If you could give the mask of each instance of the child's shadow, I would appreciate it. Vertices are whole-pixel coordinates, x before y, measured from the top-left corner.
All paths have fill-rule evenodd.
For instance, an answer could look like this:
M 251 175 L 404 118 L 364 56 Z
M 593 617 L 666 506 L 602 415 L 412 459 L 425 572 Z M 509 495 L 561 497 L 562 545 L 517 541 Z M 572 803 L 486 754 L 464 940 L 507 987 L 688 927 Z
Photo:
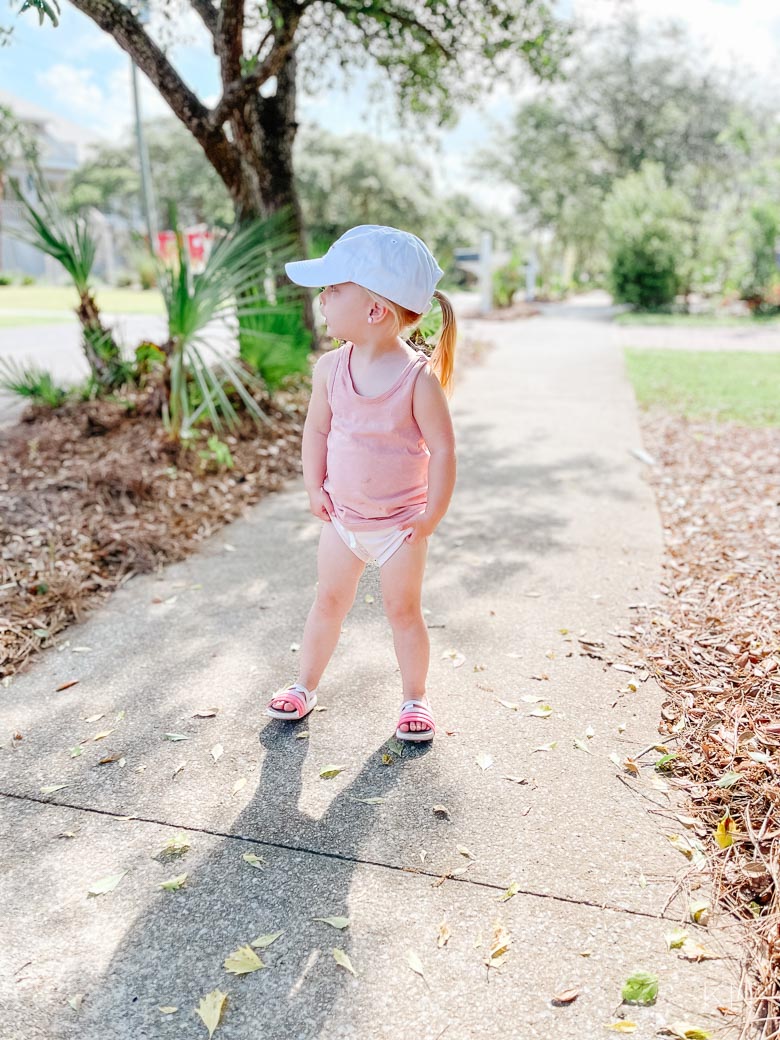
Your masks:
M 416 815 L 407 805 L 391 803 L 406 768 L 431 750 L 430 743 L 404 744 L 400 757 L 390 750 L 391 739 L 369 755 L 353 781 L 341 788 L 318 820 L 298 807 L 304 791 L 303 771 L 309 750 L 307 739 L 295 739 L 308 723 L 268 722 L 258 738 L 266 750 L 255 798 L 229 826 L 229 835 L 216 838 L 187 833 L 193 849 L 174 865 L 161 866 L 161 880 L 187 870 L 187 885 L 178 892 L 156 892 L 137 917 L 82 1011 L 78 1037 L 96 1037 L 121 1007 L 130 1036 L 151 1040 L 200 1035 L 202 1024 L 194 1012 L 203 997 L 216 990 L 229 994 L 219 1029 L 220 1040 L 244 1040 L 259 1033 L 263 1038 L 306 1040 L 320 1036 L 336 1004 L 361 982 L 334 958 L 334 947 L 350 956 L 357 975 L 371 974 L 370 951 L 386 923 L 373 909 L 378 886 L 393 884 L 392 876 L 361 853 L 374 829 L 387 824 L 389 812 L 402 842 L 404 825 Z M 282 932 L 270 946 L 254 948 L 266 967 L 238 977 L 224 969 L 225 959 L 261 936 Z M 440 837 L 415 832 L 415 841 L 441 841 L 441 822 L 425 826 Z M 351 918 L 355 927 L 337 928 L 314 918 Z M 180 1010 L 168 1016 L 158 1010 L 165 1004 Z M 408 785 L 427 802 L 424 786 Z M 361 798 L 388 799 L 384 802 L 361 802 Z M 316 779 L 318 784 L 335 783 L 339 780 Z M 361 950 L 353 953 L 353 934 Z M 383 764 L 382 755 L 389 755 L 392 764 Z M 258 858 L 254 863 L 245 861 L 246 854 Z

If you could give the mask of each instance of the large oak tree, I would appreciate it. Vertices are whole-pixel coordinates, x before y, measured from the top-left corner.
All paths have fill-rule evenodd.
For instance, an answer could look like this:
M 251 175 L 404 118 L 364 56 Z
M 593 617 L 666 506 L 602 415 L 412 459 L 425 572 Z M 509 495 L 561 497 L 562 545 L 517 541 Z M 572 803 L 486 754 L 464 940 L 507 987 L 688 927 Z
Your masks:
M 455 107 L 498 80 L 513 80 L 529 69 L 541 79 L 554 75 L 567 35 L 554 20 L 545 0 L 259 0 L 188 0 L 209 34 L 221 75 L 221 97 L 209 107 L 191 89 L 137 14 L 137 6 L 114 0 L 71 0 L 72 4 L 114 38 L 152 82 L 183 125 L 191 133 L 226 186 L 241 216 L 265 215 L 289 206 L 301 235 L 301 215 L 293 179 L 293 144 L 296 132 L 296 90 L 301 74 L 315 84 L 322 68 L 335 59 L 343 66 L 373 64 L 385 71 L 402 110 L 443 122 L 452 117 Z

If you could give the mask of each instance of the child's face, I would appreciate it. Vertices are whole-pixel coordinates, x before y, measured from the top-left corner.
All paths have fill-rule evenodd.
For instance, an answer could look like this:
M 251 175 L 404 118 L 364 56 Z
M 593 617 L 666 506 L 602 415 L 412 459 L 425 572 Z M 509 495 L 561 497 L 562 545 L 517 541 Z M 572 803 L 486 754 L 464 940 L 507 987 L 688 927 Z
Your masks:
M 368 317 L 372 307 L 372 301 L 364 289 L 353 282 L 346 282 L 324 287 L 319 298 L 321 311 L 326 321 L 328 334 L 337 339 L 352 341 L 362 336 L 368 326 Z

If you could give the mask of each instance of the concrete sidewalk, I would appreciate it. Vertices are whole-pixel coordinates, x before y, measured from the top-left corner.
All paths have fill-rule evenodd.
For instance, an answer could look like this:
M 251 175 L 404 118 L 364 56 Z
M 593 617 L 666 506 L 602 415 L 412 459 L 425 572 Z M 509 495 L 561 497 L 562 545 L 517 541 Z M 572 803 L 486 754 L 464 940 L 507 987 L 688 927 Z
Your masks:
M 401 698 L 389 629 L 382 614 L 377 572 L 368 570 L 319 696 L 326 710 L 288 727 L 261 715 L 268 695 L 294 675 L 296 645 L 313 595 L 318 521 L 308 515 L 301 485 L 270 497 L 210 542 L 203 553 L 154 576 L 134 579 L 2 694 L 0 792 L 3 862 L 0 897 L 7 911 L 0 969 L 2 1037 L 159 1040 L 208 1036 L 193 1008 L 215 988 L 229 994 L 218 1039 L 285 1038 L 452 1040 L 601 1037 L 621 1015 L 637 1023 L 636 1038 L 651 1038 L 664 1025 L 684 1019 L 722 1038 L 732 1035 L 716 1006 L 738 1007 L 738 965 L 727 929 L 687 929 L 723 959 L 692 964 L 666 948 L 664 936 L 688 916 L 689 891 L 677 883 L 688 865 L 665 835 L 686 832 L 646 755 L 639 780 L 622 782 L 609 755 L 634 756 L 656 742 L 661 697 L 651 679 L 622 694 L 630 675 L 609 667 L 635 604 L 655 600 L 662 536 L 652 495 L 630 450 L 640 445 L 633 397 L 606 326 L 565 307 L 529 322 L 469 324 L 468 334 L 496 342 L 483 361 L 462 374 L 453 402 L 459 448 L 459 481 L 451 511 L 432 540 L 424 600 L 433 644 L 429 692 L 440 732 L 433 746 L 388 750 Z M 621 985 L 637 969 L 659 975 L 659 999 L 653 1008 L 619 1008 Z M 260 954 L 267 968 L 239 978 L 223 969 L 226 957 L 264 933 L 284 934 Z M 498 925 L 510 932 L 511 946 L 500 968 L 484 966 Z M 191 850 L 169 863 L 155 857 L 167 840 L 184 832 Z M 96 880 L 127 872 L 109 894 L 87 897 Z M 580 637 L 606 643 L 603 661 L 581 654 Z M 573 986 L 581 993 L 569 1007 L 552 1006 L 551 997 Z M 314 917 L 348 916 L 350 927 L 339 932 Z M 335 963 L 333 947 L 347 951 L 357 976 Z M 186 871 L 186 886 L 171 893 L 158 885 Z M 531 717 L 534 696 L 554 709 L 548 718 Z M 423 963 L 424 979 L 408 967 L 410 950 Z M 452 933 L 445 947 L 436 946 L 442 920 Z M 102 757 L 121 753 L 126 763 L 97 764 Z M 334 779 L 320 779 L 321 769 L 342 766 Z M 519 894 L 499 901 L 512 882 Z M 80 1011 L 67 1002 L 83 993 Z

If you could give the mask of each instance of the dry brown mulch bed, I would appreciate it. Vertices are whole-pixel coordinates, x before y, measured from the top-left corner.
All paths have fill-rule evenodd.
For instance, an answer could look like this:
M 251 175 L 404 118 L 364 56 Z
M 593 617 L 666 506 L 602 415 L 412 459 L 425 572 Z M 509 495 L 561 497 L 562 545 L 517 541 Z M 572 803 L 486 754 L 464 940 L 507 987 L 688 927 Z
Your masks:
M 214 461 L 201 459 L 197 451 L 206 448 L 205 440 L 194 449 L 181 450 L 167 440 L 150 393 L 129 393 L 123 402 L 98 401 L 71 404 L 56 411 L 30 409 L 22 422 L 0 434 L 0 666 L 0 677 L 12 675 L 36 650 L 51 644 L 57 634 L 132 575 L 146 572 L 187 555 L 216 530 L 300 469 L 300 441 L 308 398 L 304 387 L 260 403 L 267 420 L 258 424 L 247 418 L 235 433 L 222 435 L 233 457 L 233 468 L 217 471 Z
M 635 627 L 636 647 L 666 693 L 662 725 L 677 756 L 669 763 L 677 784 L 686 788 L 710 857 L 719 902 L 748 923 L 749 969 L 743 978 L 744 995 L 751 1014 L 743 1036 L 780 1037 L 780 660 L 780 428 L 754 429 L 651 414 L 643 418 L 644 444 L 657 463 L 648 470 L 664 523 L 666 550 L 660 602 L 643 610 Z

